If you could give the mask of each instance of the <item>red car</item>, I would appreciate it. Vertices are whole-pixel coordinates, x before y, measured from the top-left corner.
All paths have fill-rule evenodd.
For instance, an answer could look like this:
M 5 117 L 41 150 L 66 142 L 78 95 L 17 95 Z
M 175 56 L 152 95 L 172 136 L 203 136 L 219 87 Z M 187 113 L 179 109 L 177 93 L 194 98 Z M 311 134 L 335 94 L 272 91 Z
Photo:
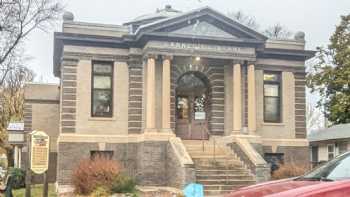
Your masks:
M 328 162 L 322 166 L 301 177 L 280 180 L 267 182 L 246 187 L 239 189 L 228 195 L 226 197 L 299 197 L 350 197 L 350 152 L 341 155 Z

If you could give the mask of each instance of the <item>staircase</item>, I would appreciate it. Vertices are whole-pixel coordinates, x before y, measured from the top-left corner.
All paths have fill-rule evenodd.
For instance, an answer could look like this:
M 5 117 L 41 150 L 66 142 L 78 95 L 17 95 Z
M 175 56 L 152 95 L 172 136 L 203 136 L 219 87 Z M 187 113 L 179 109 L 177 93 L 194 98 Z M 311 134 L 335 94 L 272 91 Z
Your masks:
M 215 147 L 213 141 L 204 141 L 204 152 L 202 141 L 198 140 L 184 140 L 183 142 L 195 165 L 196 175 L 196 181 L 204 186 L 205 196 L 214 195 L 222 195 L 230 192 L 240 187 L 250 185 L 255 183 L 255 179 L 248 169 L 245 168 L 243 164 L 231 150 L 227 147 L 221 146 L 216 144 Z M 215 150 L 215 160 L 214 157 L 214 148 Z

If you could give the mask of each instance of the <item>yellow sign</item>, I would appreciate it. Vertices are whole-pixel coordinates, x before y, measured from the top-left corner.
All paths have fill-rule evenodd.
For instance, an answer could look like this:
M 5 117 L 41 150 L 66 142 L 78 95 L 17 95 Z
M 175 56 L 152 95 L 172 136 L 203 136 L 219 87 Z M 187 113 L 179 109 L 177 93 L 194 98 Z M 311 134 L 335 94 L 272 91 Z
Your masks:
M 34 173 L 41 174 L 45 172 L 48 168 L 49 158 L 49 141 L 50 143 L 49 137 L 45 132 L 41 131 L 33 131 L 31 134 L 31 169 Z

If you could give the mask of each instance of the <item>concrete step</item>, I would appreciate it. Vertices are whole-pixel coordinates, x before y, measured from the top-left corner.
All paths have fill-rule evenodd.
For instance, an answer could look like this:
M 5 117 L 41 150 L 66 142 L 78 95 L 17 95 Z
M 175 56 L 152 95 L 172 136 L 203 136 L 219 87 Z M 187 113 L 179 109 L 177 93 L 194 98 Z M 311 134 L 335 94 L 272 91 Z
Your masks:
M 229 164 L 223 165 L 218 164 L 216 165 L 201 163 L 203 164 L 199 163 L 200 164 L 196 163 L 195 163 L 195 168 L 199 170 L 233 170 L 242 169 L 242 166 L 240 165 Z
M 194 162 L 196 171 L 196 178 L 197 182 L 204 185 L 205 196 L 222 196 L 235 190 L 241 187 L 247 186 L 256 183 L 255 178 L 248 169 L 246 169 L 240 159 L 227 147 L 216 144 L 214 147 L 213 141 L 187 140 L 183 142 L 189 154 Z M 204 142 L 204 151 L 203 148 L 203 144 Z
M 203 174 L 197 174 L 196 177 L 197 180 L 210 180 L 215 179 L 226 180 L 230 179 L 247 180 L 254 180 L 254 179 L 251 175 L 242 173 L 240 174 L 236 173 L 238 174 Z
M 207 155 L 212 156 L 214 155 L 214 151 L 208 150 L 202 151 L 204 150 L 188 150 L 188 153 L 191 155 Z M 215 155 L 220 155 L 233 156 L 235 155 L 232 155 L 229 153 L 225 151 L 215 151 Z
M 210 180 L 197 180 L 196 182 L 200 183 L 204 185 L 250 185 L 255 183 L 255 180 L 246 180 L 232 179 L 228 180 L 218 179 L 214 179 Z
M 191 155 L 191 154 L 189 155 L 193 158 L 191 159 L 200 159 L 215 160 L 213 159 L 220 161 L 220 160 L 224 161 L 227 160 L 234 160 L 241 161 L 235 158 L 235 157 L 228 155 L 215 155 L 215 158 L 212 154 L 206 155 L 205 154 L 199 155 Z
M 206 190 L 228 190 L 233 191 L 231 190 L 236 190 L 242 187 L 246 187 L 248 185 L 240 185 L 236 184 L 238 185 L 203 185 L 205 191 Z
M 222 175 L 233 174 L 239 176 L 252 176 L 249 171 L 244 169 L 245 170 L 229 170 L 211 169 L 200 169 L 196 170 L 196 175 L 199 176 L 212 176 L 210 175 L 217 176 Z
M 232 192 L 231 190 L 205 190 L 204 193 L 206 197 L 221 197 L 226 194 L 228 194 Z
M 196 169 L 196 174 L 225 174 L 229 174 L 244 173 L 248 173 L 249 175 L 249 171 L 247 169 L 240 167 L 242 168 L 228 169 Z
M 225 156 L 219 157 L 215 157 L 215 159 L 211 156 L 212 157 L 208 157 L 204 155 L 204 156 L 191 157 L 193 158 L 191 159 L 195 162 L 199 162 L 206 161 L 214 164 L 217 163 L 228 163 L 241 164 L 242 166 L 242 162 L 240 160 L 230 157 Z

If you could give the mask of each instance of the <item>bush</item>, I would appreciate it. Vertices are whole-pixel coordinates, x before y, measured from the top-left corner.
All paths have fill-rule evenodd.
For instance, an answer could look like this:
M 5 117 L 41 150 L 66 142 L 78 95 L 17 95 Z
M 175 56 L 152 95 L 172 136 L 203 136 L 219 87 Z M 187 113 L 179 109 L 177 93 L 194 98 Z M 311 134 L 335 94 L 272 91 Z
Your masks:
M 120 176 L 115 177 L 115 178 L 112 183 L 111 188 L 111 192 L 114 193 L 133 193 L 135 192 L 135 188 L 136 184 L 134 180 L 131 178 L 122 174 L 118 175 Z
M 91 197 L 106 197 L 110 196 L 110 193 L 108 188 L 101 186 L 98 187 L 92 192 Z
M 72 176 L 72 182 L 75 188 L 75 192 L 78 194 L 87 195 L 94 191 L 99 187 L 104 187 L 108 189 L 111 188 L 112 181 L 118 176 L 120 172 L 120 168 L 118 162 L 102 157 L 97 157 L 92 160 L 88 159 L 82 160 L 73 171 Z
M 305 174 L 305 173 L 307 169 L 306 167 L 295 165 L 297 164 L 290 163 L 288 164 L 284 164 L 280 165 L 278 169 L 274 171 L 272 175 L 272 179 L 277 180 L 277 179 L 281 179 L 295 177 Z
M 13 180 L 13 188 L 15 189 L 24 188 L 25 186 L 25 170 L 24 170 L 20 168 L 10 168 L 9 171 L 9 175 L 12 176 Z

